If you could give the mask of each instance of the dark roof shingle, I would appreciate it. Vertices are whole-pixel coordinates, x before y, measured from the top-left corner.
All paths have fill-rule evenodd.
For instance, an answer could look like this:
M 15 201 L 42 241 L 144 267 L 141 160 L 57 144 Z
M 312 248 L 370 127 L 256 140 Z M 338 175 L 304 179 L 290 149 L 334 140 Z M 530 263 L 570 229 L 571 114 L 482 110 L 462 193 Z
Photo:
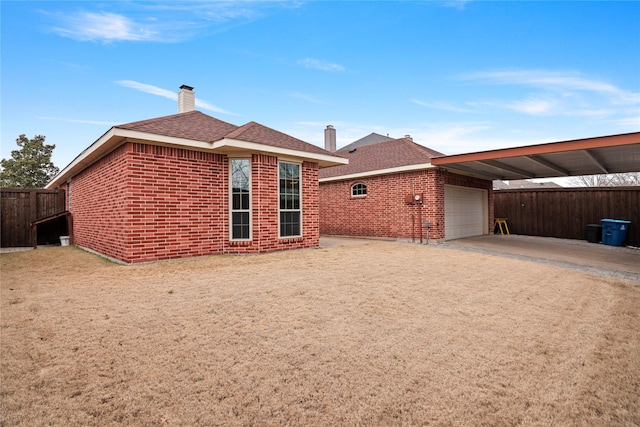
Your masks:
M 319 174 L 319 178 L 328 178 L 359 173 L 369 172 L 398 167 L 430 163 L 432 158 L 443 154 L 415 143 L 410 138 L 400 138 L 368 145 L 358 147 L 354 149 L 348 149 L 349 146 L 337 151 L 335 154 L 349 159 L 349 164 L 332 167 L 320 170 Z
M 227 138 L 267 145 L 275 147 L 319 154 L 335 155 L 324 149 L 252 121 L 240 127 L 220 120 L 197 111 L 191 111 L 186 113 L 182 113 L 114 126 L 117 128 L 138 131 L 153 134 L 199 141 L 208 142 L 214 142 Z
M 238 128 L 225 136 L 227 138 L 256 143 L 274 146 L 281 148 L 289 149 L 320 154 L 325 154 L 334 155 L 334 154 L 314 145 L 298 139 L 273 129 L 252 121 Z
M 117 128 L 131 130 L 160 135 L 199 141 L 210 142 L 221 139 L 227 134 L 237 129 L 237 126 L 217 119 L 195 110 L 189 112 L 166 116 L 114 126 Z
M 375 144 L 381 142 L 392 140 L 395 139 L 390 137 L 375 133 L 372 133 L 360 139 L 349 144 L 340 150 L 351 150 L 351 149 L 367 145 Z

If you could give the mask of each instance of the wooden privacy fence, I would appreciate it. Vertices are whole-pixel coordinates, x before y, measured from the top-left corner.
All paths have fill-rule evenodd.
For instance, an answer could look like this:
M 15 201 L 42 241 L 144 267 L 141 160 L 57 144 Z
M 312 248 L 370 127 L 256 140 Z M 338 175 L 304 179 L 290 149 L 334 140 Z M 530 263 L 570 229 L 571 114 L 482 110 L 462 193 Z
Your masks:
M 45 218 L 54 216 L 65 211 L 65 192 L 61 190 L 27 189 L 21 188 L 1 188 L 0 193 L 0 203 L 1 225 L 0 233 L 1 247 L 24 247 L 36 244 L 45 244 L 59 242 L 59 235 L 68 233 L 66 218 L 38 225 L 37 242 L 32 241 L 32 223 Z
M 507 218 L 510 231 L 515 234 L 587 240 L 589 224 L 599 224 L 601 219 L 631 220 L 624 245 L 640 246 L 640 187 L 599 187 L 597 188 L 554 188 L 534 189 L 500 190 L 494 192 L 494 210 L 496 218 Z

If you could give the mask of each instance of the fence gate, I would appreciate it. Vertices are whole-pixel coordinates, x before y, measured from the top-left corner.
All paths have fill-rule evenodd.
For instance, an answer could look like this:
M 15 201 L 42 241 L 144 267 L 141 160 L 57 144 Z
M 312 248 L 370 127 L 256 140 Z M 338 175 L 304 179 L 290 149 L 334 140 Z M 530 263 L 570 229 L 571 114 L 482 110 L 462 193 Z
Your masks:
M 0 233 L 1 247 L 26 247 L 31 246 L 35 243 L 42 244 L 55 243 L 61 232 L 64 234 L 68 233 L 66 223 L 62 221 L 40 226 L 37 242 L 32 242 L 31 223 L 40 219 L 61 213 L 65 211 L 65 194 L 63 190 L 25 189 L 21 188 L 1 188 L 0 193 L 0 204 L 1 224 Z

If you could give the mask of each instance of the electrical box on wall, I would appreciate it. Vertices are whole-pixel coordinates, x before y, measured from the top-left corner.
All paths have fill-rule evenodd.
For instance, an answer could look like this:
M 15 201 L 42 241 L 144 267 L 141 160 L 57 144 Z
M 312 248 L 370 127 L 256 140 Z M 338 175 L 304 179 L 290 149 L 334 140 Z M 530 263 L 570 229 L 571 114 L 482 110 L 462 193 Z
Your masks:
M 410 194 L 405 196 L 405 203 L 412 204 L 419 203 L 421 204 L 423 200 L 423 195 L 421 194 Z

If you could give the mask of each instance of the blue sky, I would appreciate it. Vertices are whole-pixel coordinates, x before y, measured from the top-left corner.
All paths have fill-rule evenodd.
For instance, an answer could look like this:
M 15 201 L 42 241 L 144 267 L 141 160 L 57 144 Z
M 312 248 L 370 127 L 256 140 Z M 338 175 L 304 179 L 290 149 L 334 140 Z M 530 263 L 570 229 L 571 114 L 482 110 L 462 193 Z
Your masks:
M 52 161 L 61 168 L 114 125 L 177 113 L 177 90 L 182 83 L 195 87 L 198 110 L 239 126 L 253 120 L 322 147 L 325 125 L 336 126 L 338 148 L 373 132 L 398 137 L 410 134 L 416 142 L 448 154 L 640 131 L 640 1 L 538 1 L 396 1 L 392 2 L 266 1 L 206 2 L 136 1 L 1 1 L 1 155 L 8 158 L 18 135 L 46 135 L 48 143 L 57 144 Z

